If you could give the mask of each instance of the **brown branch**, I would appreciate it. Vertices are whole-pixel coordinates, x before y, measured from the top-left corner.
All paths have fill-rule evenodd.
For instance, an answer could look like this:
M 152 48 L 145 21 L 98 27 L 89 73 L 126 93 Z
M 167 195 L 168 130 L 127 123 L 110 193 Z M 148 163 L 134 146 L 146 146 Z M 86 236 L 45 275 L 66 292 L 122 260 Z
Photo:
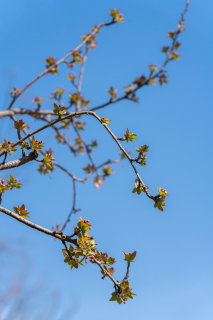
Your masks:
M 126 281 L 129 277 L 130 261 L 128 261 L 127 264 L 127 270 L 126 274 L 124 278 L 121 282 L 118 282 L 121 284 Z
M 89 109 L 91 111 L 95 111 L 103 108 L 107 106 L 121 101 L 125 99 L 131 100 L 132 99 L 128 97 L 133 93 L 134 93 L 141 88 L 147 85 L 149 85 L 149 76 L 146 81 L 139 85 L 137 85 L 135 89 L 128 93 L 126 93 L 122 96 L 113 100 L 111 99 L 107 102 L 103 104 L 93 108 Z M 151 77 L 156 79 L 157 78 L 159 77 L 162 72 L 165 72 L 165 68 L 168 63 L 174 59 L 168 57 L 170 56 L 168 54 L 167 57 L 165 61 L 159 71 L 154 74 L 151 73 Z M 177 29 L 175 37 L 173 39 L 172 44 L 169 50 L 170 54 L 174 49 L 174 47 L 176 40 L 177 42 L 178 35 L 182 32 L 178 30 Z M 187 0 L 185 8 L 181 16 L 183 19 L 188 9 L 190 3 L 190 0 Z
M 61 133 L 59 128 L 53 125 L 52 126 L 52 127 L 55 131 L 63 140 L 62 144 L 63 143 L 66 144 L 74 154 L 75 155 L 76 155 L 76 151 L 71 143 L 66 139 L 62 133 Z M 45 121 L 45 122 L 49 123 L 53 122 L 51 120 L 44 117 L 40 117 L 39 120 Z M 35 118 L 37 119 L 36 116 Z
M 74 178 L 73 180 L 73 205 L 71 210 L 61 230 L 63 231 L 66 227 L 67 225 L 70 221 L 70 220 L 72 213 L 74 213 L 80 210 L 81 209 L 77 209 L 75 208 L 76 198 L 76 184 Z
M 40 78 L 51 71 L 53 69 L 60 64 L 66 61 L 66 59 L 74 53 L 74 52 L 79 50 L 88 40 L 100 30 L 103 26 L 107 26 L 111 25 L 115 23 L 115 21 L 110 22 L 112 23 L 102 23 L 97 26 L 97 28 L 95 28 L 93 32 L 90 33 L 86 39 L 79 44 L 76 48 L 72 50 L 64 56 L 64 57 L 41 73 L 31 81 L 22 89 L 19 92 L 13 99 L 8 108 L 10 110 L 17 99 L 23 92 Z
M 84 114 L 93 116 L 94 117 L 102 124 L 100 117 L 94 112 L 90 111 L 78 111 L 80 112 L 75 112 L 71 113 L 66 116 L 62 118 L 57 119 L 46 125 L 38 129 L 27 135 L 18 141 L 12 144 L 11 146 L 13 147 L 19 144 L 30 137 L 39 132 L 63 120 L 67 119 L 80 115 L 84 115 Z M 127 152 L 121 145 L 114 134 L 112 132 L 108 127 L 107 125 L 104 125 L 105 128 L 110 134 L 119 147 L 121 151 L 123 151 L 126 156 L 131 164 L 144 191 L 148 197 L 155 201 L 156 201 L 156 197 L 151 196 L 147 189 L 146 185 L 143 182 L 133 163 L 133 160 L 135 160 L 131 158 Z M 0 153 L 0 157 L 5 154 L 5 150 Z M 91 157 L 87 151 L 89 157 L 91 158 Z
M 2 207 L 0 207 L 0 211 L 13 218 L 26 225 L 31 228 L 36 229 L 36 230 L 51 236 L 60 240 L 63 240 L 73 244 L 77 245 L 77 243 L 76 239 L 70 239 L 70 237 L 66 235 L 58 233 L 54 231 L 52 231 L 34 223 L 27 220 L 23 218 L 17 214 L 9 210 Z
M 122 290 L 122 289 L 119 282 L 116 281 L 107 270 L 103 268 L 102 264 L 93 256 L 91 256 L 91 259 L 93 259 L 95 264 L 96 264 L 101 268 L 104 273 L 105 274 L 107 275 L 117 288 L 118 288 Z
M 5 170 L 21 166 L 33 160 L 36 160 L 38 156 L 38 153 L 36 151 L 32 151 L 26 156 L 20 158 L 16 160 L 10 161 L 3 164 L 0 164 L 0 170 Z
M 53 164 L 54 165 L 61 169 L 63 171 L 67 173 L 73 180 L 84 183 L 91 175 L 93 173 L 89 173 L 85 178 L 81 179 L 74 176 L 70 171 L 66 169 L 62 166 L 58 164 L 58 163 L 54 161 Z

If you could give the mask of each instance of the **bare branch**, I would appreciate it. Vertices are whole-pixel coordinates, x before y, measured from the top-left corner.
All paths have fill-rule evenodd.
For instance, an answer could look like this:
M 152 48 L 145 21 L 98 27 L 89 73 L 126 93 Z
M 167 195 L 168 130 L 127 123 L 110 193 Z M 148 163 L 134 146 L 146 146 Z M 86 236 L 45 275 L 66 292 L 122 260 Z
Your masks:
M 33 160 L 36 160 L 38 156 L 38 153 L 36 151 L 32 151 L 26 156 L 20 158 L 16 160 L 10 161 L 3 164 L 0 164 L 0 170 L 5 170 L 21 166 Z
M 66 242 L 72 243 L 76 245 L 76 240 L 70 238 L 69 236 L 65 235 L 62 232 L 62 235 L 54 231 L 52 231 L 49 229 L 47 229 L 29 221 L 23 218 L 17 214 L 9 210 L 2 207 L 0 207 L 0 211 L 13 218 L 26 225 L 31 228 L 35 229 L 41 232 L 51 236 L 58 239 L 68 241 Z

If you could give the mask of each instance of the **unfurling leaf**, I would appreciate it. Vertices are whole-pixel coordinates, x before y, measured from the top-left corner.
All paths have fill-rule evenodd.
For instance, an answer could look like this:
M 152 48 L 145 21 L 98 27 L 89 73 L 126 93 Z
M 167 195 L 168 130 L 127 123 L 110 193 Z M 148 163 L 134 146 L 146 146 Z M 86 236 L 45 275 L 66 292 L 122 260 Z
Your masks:
M 74 61 L 80 63 L 84 62 L 83 61 L 83 57 L 82 59 L 81 52 L 79 51 L 75 51 L 72 53 L 73 59 Z
M 132 189 L 132 193 L 138 192 L 137 193 L 138 195 L 142 193 L 140 192 L 145 192 L 144 188 L 141 183 L 138 179 L 135 179 L 135 186 L 133 190 Z M 150 189 L 147 187 L 146 185 L 146 189 Z
M 18 207 L 13 207 L 14 211 L 23 218 L 29 218 L 29 213 L 25 207 L 24 203 L 20 208 L 18 204 Z
M 168 196 L 168 192 L 164 189 L 161 187 L 159 187 L 158 190 L 159 195 L 162 196 Z
M 128 128 L 127 127 L 126 133 L 124 135 L 125 139 L 127 142 L 128 143 L 130 141 L 134 141 L 137 139 L 135 138 L 137 135 L 130 132 Z
M 124 260 L 128 262 L 131 262 L 135 259 L 136 255 L 136 251 L 135 251 L 132 253 L 128 252 L 130 253 L 126 253 L 122 251 L 123 255 L 124 253 L 125 259 Z
M 148 83 L 152 85 L 156 85 L 156 79 L 152 77 L 149 77 Z
M 149 64 L 150 71 L 153 72 L 157 70 L 157 65 L 155 64 L 151 64 L 150 66 Z
M 108 176 L 112 174 L 113 173 L 115 172 L 112 170 L 111 170 L 110 166 L 105 166 L 103 169 L 103 174 L 104 172 L 105 176 Z
M 43 162 L 49 167 L 52 168 L 52 162 L 55 161 L 55 157 L 54 159 L 53 154 L 51 150 L 47 151 L 47 152 L 43 158 Z
M 167 33 L 167 36 L 170 38 L 175 38 L 173 37 L 177 34 L 176 33 L 175 31 L 171 31 Z
M 97 44 L 96 40 L 96 36 L 94 35 L 91 36 L 90 35 L 89 33 L 87 34 L 86 34 L 82 36 L 81 35 L 81 39 L 84 41 L 85 39 L 88 47 L 89 46 L 92 50 L 93 49 L 95 48 Z M 89 38 L 89 39 L 87 41 L 87 38 Z M 89 37 L 89 36 L 90 36 L 90 39 Z
M 100 119 L 102 124 L 107 126 L 107 124 L 111 122 L 111 120 L 106 118 L 105 113 L 103 118 L 102 116 Z
M 82 169 L 88 172 L 89 173 L 93 172 L 95 169 L 94 164 L 92 165 L 88 164 L 88 166 Z
M 149 146 L 145 145 L 142 145 L 140 148 L 136 148 L 136 151 L 142 153 L 143 153 L 146 152 L 144 153 L 148 152 L 148 150 Z
M 168 77 L 164 74 L 162 74 L 159 78 L 159 84 L 162 85 L 164 83 L 168 83 L 167 78 Z
M 22 187 L 19 187 L 23 184 L 19 183 L 17 179 L 16 179 L 12 176 L 10 176 L 10 180 L 6 180 L 11 189 L 13 188 L 18 189 Z
M 158 208 L 160 211 L 164 211 L 163 207 L 167 205 L 165 204 L 164 200 L 165 202 L 165 197 L 168 196 L 168 192 L 164 189 L 160 187 L 159 189 L 158 187 L 158 192 L 159 196 L 157 197 L 156 198 L 155 202 L 154 207 Z
M 4 143 L 2 144 L 0 144 L 0 151 L 6 151 L 11 157 L 12 155 L 11 153 L 15 152 L 16 151 L 17 151 L 16 147 L 14 147 L 12 146 L 12 142 L 8 141 L 5 139 L 4 138 Z
M 99 189 L 101 184 L 103 184 L 103 183 L 105 179 L 104 178 L 94 177 L 92 181 L 95 183 L 95 187 L 98 189 Z
M 120 15 L 119 10 L 115 9 L 110 9 L 110 16 L 112 16 L 114 21 L 117 22 L 124 22 L 123 14 L 121 14 Z
M 125 93 L 128 94 L 132 93 L 133 88 L 134 90 L 134 85 L 126 85 L 128 86 L 124 87 Z
M 76 74 L 70 72 L 69 75 L 66 76 L 67 80 L 72 81 L 73 81 L 77 78 Z
M 114 87 L 111 87 L 106 91 L 109 92 L 110 95 L 112 100 L 117 98 L 117 91 L 119 90 L 112 88 Z
M 181 59 L 180 58 L 180 55 L 177 53 L 173 51 L 172 53 L 171 51 L 171 55 L 172 59 L 177 60 Z
M 14 121 L 14 128 L 18 130 L 19 131 L 25 128 L 26 127 L 27 127 L 29 126 L 22 121 L 24 120 L 20 120 L 18 121 Z
M 67 113 L 67 108 L 66 107 L 62 107 L 59 105 L 58 107 L 54 102 L 54 108 L 53 112 L 57 115 L 62 115 Z
M 6 191 L 11 189 L 11 187 L 8 183 L 7 185 L 3 183 L 5 183 L 5 180 L 0 178 L 0 197 L 1 195 L 1 194 L 5 192 Z
M 44 97 L 40 97 L 38 96 L 36 97 L 31 101 L 37 104 L 40 104 L 44 99 Z
M 49 56 L 48 58 L 44 60 L 47 64 L 46 67 L 47 69 L 54 65 L 54 67 L 52 67 L 52 69 L 48 72 L 54 74 L 58 74 L 58 65 L 56 65 L 56 58 L 54 57 Z
M 51 173 L 53 170 L 54 169 L 53 166 L 51 167 L 48 166 L 44 163 L 38 166 L 40 167 L 36 170 L 42 174 L 45 174 L 43 175 Z
M 96 140 L 94 140 L 93 142 L 92 140 L 91 146 L 96 148 L 98 145 Z
M 134 84 L 138 85 L 139 86 L 143 84 L 145 82 L 146 78 L 143 74 L 141 77 L 137 77 L 133 83 Z
M 169 46 L 166 46 L 162 48 L 162 52 L 165 53 L 167 53 L 169 50 Z
M 38 141 L 40 140 L 34 138 L 34 137 L 33 135 L 31 142 L 30 140 L 30 145 L 31 149 L 38 151 L 41 151 L 43 147 L 43 145 L 42 141 Z

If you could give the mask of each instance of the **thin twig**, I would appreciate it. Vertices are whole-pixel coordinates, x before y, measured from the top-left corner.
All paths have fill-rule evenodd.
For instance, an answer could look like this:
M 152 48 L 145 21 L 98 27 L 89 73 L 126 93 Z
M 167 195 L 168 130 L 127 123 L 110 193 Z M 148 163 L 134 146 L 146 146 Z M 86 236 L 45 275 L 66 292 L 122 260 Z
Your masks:
M 115 21 L 113 21 L 109 23 L 102 23 L 97 26 L 97 28 L 95 28 L 93 32 L 90 33 L 86 39 L 79 44 L 76 48 L 72 50 L 64 56 L 64 57 L 41 73 L 31 81 L 22 89 L 19 92 L 13 99 L 8 108 L 10 110 L 12 107 L 14 103 L 23 92 L 40 78 L 51 71 L 53 69 L 57 66 L 63 62 L 65 62 L 65 60 L 75 52 L 79 50 L 90 38 L 94 35 L 104 26 L 109 26 L 115 23 Z
M 79 93 L 80 95 L 82 83 L 84 70 L 85 66 L 85 65 L 87 58 L 90 48 L 88 45 L 86 48 L 86 51 L 84 55 L 82 63 L 80 72 L 78 85 L 77 88 L 77 93 Z M 78 111 L 80 108 L 80 100 L 78 100 L 77 103 L 76 107 L 76 111 Z

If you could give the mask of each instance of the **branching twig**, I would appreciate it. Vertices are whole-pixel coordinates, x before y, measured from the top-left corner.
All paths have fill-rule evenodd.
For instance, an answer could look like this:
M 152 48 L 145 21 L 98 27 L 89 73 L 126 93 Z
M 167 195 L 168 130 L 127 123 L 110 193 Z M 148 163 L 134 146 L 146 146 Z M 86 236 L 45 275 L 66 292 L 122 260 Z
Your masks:
M 44 233 L 53 237 L 57 238 L 61 240 L 64 240 L 70 243 L 77 245 L 77 243 L 75 239 L 71 239 L 69 236 L 65 235 L 62 236 L 56 232 L 49 229 L 47 229 L 29 221 L 23 218 L 17 214 L 9 210 L 2 207 L 0 207 L 0 211 L 15 219 L 31 228 L 36 229 L 36 230 Z
M 102 124 L 102 122 L 100 118 L 95 112 L 89 111 L 78 111 L 80 112 L 75 112 L 71 113 L 64 117 L 59 119 L 57 119 L 42 127 L 28 134 L 24 137 L 18 141 L 12 144 L 12 147 L 14 147 L 35 134 L 42 131 L 51 126 L 63 120 L 78 116 L 79 115 L 90 115 L 94 117 Z M 119 147 L 122 152 L 124 153 L 131 164 L 140 183 L 144 191 L 149 198 L 155 201 L 156 197 L 150 195 L 150 194 L 147 189 L 147 187 L 143 182 L 133 163 L 133 159 L 129 156 L 128 152 L 123 148 L 113 133 L 108 127 L 109 126 L 104 125 L 105 129 L 107 130 Z M 5 150 L 0 153 L 0 157 L 5 154 Z M 90 157 L 89 152 L 87 152 L 89 157 Z
M 76 48 L 72 50 L 68 53 L 61 59 L 54 64 L 53 64 L 48 68 L 31 81 L 22 89 L 19 92 L 13 99 L 8 108 L 10 110 L 17 99 L 23 92 L 40 78 L 51 71 L 53 69 L 60 64 L 66 61 L 66 59 L 70 56 L 75 52 L 79 50 L 84 44 L 104 26 L 109 26 L 115 23 L 115 21 L 113 21 L 109 23 L 102 23 L 97 26 L 97 28 L 95 28 L 93 32 L 90 33 L 86 39 L 79 44 Z

